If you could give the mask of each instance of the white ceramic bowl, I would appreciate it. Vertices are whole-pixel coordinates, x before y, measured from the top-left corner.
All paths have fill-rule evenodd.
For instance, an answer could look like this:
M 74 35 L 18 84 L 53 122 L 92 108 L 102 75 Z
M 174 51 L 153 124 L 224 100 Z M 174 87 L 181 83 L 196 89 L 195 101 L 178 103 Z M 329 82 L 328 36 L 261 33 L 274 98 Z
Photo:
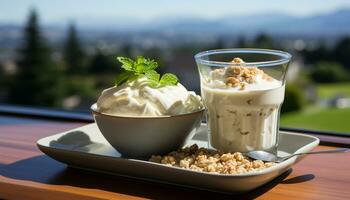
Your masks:
M 193 137 L 196 128 L 200 126 L 204 110 L 205 109 L 191 113 L 172 116 L 156 117 L 136 117 L 116 116 L 98 112 L 96 104 L 93 104 L 91 108 L 93 115 L 99 129 L 108 142 L 119 152 L 125 157 L 136 158 L 148 158 L 152 155 L 159 155 L 168 153 L 181 147 L 190 139 Z

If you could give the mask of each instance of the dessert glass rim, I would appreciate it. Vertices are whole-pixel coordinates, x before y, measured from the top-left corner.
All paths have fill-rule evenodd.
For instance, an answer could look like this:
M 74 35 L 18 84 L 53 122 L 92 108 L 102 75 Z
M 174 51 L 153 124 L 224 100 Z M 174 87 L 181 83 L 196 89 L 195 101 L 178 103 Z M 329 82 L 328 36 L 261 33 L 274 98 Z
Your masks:
M 251 48 L 230 48 L 226 49 L 216 49 L 204 51 L 197 53 L 194 57 L 197 62 L 201 64 L 220 67 L 232 66 L 232 62 L 215 61 L 204 58 L 204 56 L 206 56 L 218 54 L 241 53 L 252 54 L 262 54 L 279 56 L 280 58 L 273 60 L 269 61 L 255 62 L 245 62 L 244 65 L 246 67 L 265 67 L 277 65 L 284 64 L 289 62 L 292 56 L 292 55 L 287 52 L 276 50 L 267 49 Z
M 109 117 L 116 118 L 134 119 L 156 119 L 165 118 L 178 117 L 190 115 L 191 115 L 206 111 L 204 107 L 196 111 L 187 113 L 180 114 L 174 115 L 155 116 L 136 116 L 118 115 L 114 115 L 106 113 L 101 112 L 96 110 L 97 106 L 96 105 L 98 104 L 94 103 L 95 104 L 91 105 L 90 110 L 91 110 L 93 114 L 97 114 Z

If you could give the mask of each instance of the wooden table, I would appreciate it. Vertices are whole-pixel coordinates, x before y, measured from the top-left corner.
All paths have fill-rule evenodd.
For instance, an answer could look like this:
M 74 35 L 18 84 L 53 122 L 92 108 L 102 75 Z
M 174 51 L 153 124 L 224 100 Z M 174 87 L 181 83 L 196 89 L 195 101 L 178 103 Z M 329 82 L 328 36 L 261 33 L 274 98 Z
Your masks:
M 40 138 L 83 125 L 84 123 L 45 120 L 4 116 L 0 116 L 0 199 L 21 199 L 25 200 L 36 199 L 47 199 L 51 200 L 60 199 L 192 199 L 196 198 L 229 199 L 304 199 L 350 199 L 350 154 L 329 154 L 308 156 L 288 171 L 273 181 L 247 194 L 235 195 L 228 195 L 162 184 L 153 183 L 121 177 L 78 170 L 69 168 L 65 165 L 50 158 L 39 151 L 36 146 L 36 141 Z M 316 150 L 335 148 L 328 146 L 319 146 Z

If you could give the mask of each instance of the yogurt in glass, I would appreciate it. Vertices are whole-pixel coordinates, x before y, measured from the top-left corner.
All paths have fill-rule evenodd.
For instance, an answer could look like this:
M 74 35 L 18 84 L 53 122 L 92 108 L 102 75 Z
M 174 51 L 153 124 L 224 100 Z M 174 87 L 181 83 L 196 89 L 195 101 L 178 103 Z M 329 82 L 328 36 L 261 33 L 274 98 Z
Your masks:
M 285 88 L 284 79 L 280 80 L 273 77 L 253 65 L 247 65 L 241 58 L 235 58 L 225 67 L 200 69 L 200 73 L 207 72 L 201 75 L 201 92 L 204 103 L 207 109 L 208 116 L 207 119 L 210 135 L 210 145 L 216 149 L 226 152 L 248 152 L 254 150 L 263 150 L 276 153 L 278 141 L 279 115 L 280 109 L 284 99 Z

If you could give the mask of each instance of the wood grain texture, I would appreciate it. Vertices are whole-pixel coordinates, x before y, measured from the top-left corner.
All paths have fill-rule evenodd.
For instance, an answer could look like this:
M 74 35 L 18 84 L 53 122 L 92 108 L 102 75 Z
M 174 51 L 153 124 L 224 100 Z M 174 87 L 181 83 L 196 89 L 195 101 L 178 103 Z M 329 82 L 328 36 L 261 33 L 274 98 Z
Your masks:
M 42 154 L 37 148 L 35 143 L 40 138 L 77 127 L 84 124 L 66 122 L 31 120 L 27 124 L 25 119 L 15 123 L 0 124 L 0 199 L 48 199 L 52 200 L 61 199 L 162 199 L 191 199 L 196 198 L 231 199 L 235 198 L 240 199 L 324 199 L 350 199 L 350 154 L 329 154 L 308 156 L 288 171 L 268 184 L 246 194 L 234 195 L 228 195 L 186 188 L 164 184 L 152 183 L 128 178 L 72 169 Z M 319 146 L 317 150 L 335 147 Z

